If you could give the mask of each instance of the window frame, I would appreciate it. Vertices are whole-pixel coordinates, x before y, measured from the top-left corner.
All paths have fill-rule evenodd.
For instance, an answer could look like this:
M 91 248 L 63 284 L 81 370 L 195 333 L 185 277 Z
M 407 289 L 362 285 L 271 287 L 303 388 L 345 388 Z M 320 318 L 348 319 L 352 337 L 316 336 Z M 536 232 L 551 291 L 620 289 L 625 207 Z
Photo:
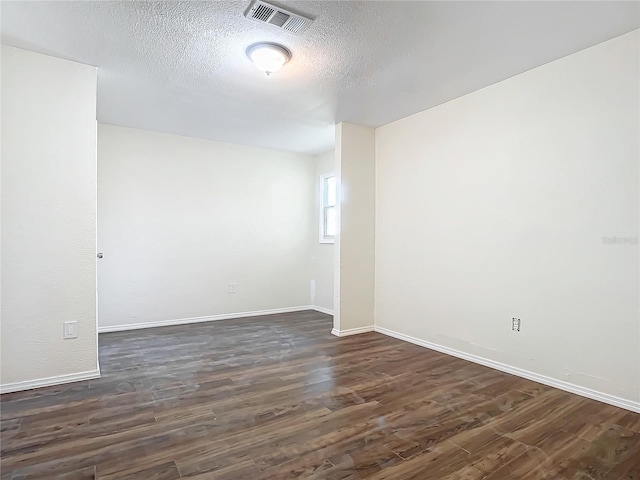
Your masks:
M 320 175 L 319 188 L 319 242 L 322 244 L 335 244 L 335 235 L 332 236 L 326 235 L 327 217 L 327 210 L 331 208 L 337 208 L 338 198 L 338 193 L 337 178 L 334 172 L 324 174 Z M 327 203 L 327 179 L 332 178 L 336 179 L 336 193 L 335 204 L 332 206 Z

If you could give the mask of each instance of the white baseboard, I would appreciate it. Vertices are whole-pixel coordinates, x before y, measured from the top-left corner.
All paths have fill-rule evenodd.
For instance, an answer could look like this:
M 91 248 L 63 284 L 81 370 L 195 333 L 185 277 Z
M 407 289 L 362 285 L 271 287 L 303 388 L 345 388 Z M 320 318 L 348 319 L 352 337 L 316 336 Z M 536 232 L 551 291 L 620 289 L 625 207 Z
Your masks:
M 241 318 L 295 312 L 309 310 L 316 310 L 316 306 L 307 305 L 264 310 L 214 315 L 198 317 L 175 319 L 147 322 L 109 326 L 98 326 L 98 333 L 106 333 L 158 327 L 179 325 Z
M 95 379 L 100 377 L 100 372 L 97 368 L 96 370 L 82 372 L 39 379 L 27 381 L 17 382 L 0 385 L 0 394 L 10 393 L 13 392 L 38 388 L 86 380 Z
M 362 327 L 342 330 L 332 329 L 331 333 L 336 336 L 343 337 L 353 335 L 370 332 L 374 331 L 374 326 L 365 326 L 367 327 Z
M 640 413 L 640 402 L 635 402 L 560 380 L 542 375 L 485 358 L 426 341 L 387 329 L 376 325 L 374 328 L 376 332 L 443 353 L 463 359 L 507 373 L 588 398 L 638 413 Z
M 334 311 L 333 310 L 318 306 L 314 306 L 316 305 L 310 307 L 310 308 L 321 313 L 324 313 L 332 316 L 334 315 Z

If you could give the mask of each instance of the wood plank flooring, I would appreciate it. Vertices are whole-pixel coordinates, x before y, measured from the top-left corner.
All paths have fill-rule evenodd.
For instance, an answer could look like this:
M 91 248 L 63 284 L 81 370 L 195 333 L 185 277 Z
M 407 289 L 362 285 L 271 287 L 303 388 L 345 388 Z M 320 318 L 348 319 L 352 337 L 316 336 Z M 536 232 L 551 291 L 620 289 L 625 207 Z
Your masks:
M 331 317 L 315 312 L 297 313 L 105 334 L 100 334 L 101 379 L 1 396 L 1 480 L 35 478 L 58 479 L 232 479 L 268 480 L 302 478 L 325 479 L 457 479 L 575 479 L 640 479 L 640 415 L 547 387 L 375 333 L 338 338 L 331 335 Z

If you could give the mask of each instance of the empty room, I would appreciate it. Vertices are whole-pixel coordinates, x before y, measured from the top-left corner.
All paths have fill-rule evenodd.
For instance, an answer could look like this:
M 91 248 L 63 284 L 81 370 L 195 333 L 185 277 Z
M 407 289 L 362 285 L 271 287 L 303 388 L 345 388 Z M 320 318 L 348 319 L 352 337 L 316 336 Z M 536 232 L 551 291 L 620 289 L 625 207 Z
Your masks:
M 425 480 L 640 480 L 640 1 L 262 1 L 1 1 L 1 6 L 0 479 Z

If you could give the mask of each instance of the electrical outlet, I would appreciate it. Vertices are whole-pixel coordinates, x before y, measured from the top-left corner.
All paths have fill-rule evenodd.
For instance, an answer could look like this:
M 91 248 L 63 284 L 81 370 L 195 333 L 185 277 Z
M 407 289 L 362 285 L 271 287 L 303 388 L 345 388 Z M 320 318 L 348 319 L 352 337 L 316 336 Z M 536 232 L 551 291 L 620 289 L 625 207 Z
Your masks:
M 237 292 L 237 284 L 235 283 L 229 283 L 228 288 L 228 293 L 231 294 L 236 294 Z
M 78 337 L 78 322 L 76 321 L 67 321 L 69 322 L 64 322 L 64 326 L 63 337 L 65 339 L 73 339 Z
M 512 320 L 512 330 L 520 333 L 521 319 L 513 317 Z

